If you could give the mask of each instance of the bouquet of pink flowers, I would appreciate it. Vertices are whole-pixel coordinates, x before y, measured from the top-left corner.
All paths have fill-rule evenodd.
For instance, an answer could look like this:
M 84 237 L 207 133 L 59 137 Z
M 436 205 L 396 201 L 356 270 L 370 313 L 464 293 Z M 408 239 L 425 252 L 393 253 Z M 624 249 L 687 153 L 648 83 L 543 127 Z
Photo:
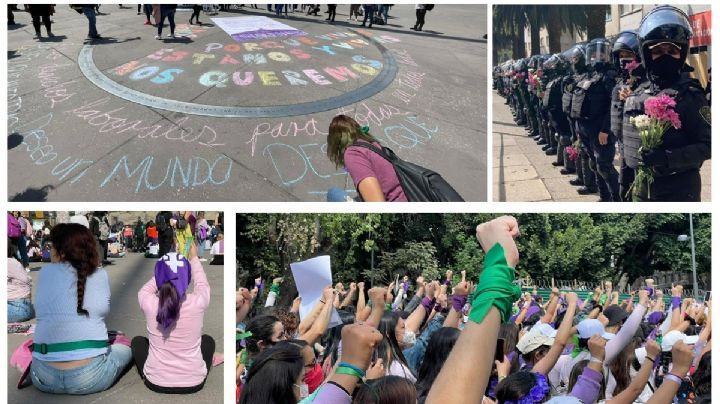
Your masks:
M 678 114 L 674 109 L 676 102 L 672 97 L 663 94 L 658 96 L 649 98 L 645 101 L 644 106 L 645 114 L 630 118 L 631 123 L 640 130 L 641 150 L 648 150 L 655 149 L 661 146 L 664 134 L 671 126 L 677 129 L 681 129 L 681 122 Z M 638 168 L 635 179 L 628 192 L 634 193 L 646 184 L 649 196 L 650 192 L 650 187 L 654 179 L 653 173 L 650 167 L 642 166 Z
M 626 84 L 631 85 L 635 82 L 636 78 L 636 77 L 632 75 L 633 71 L 637 68 L 641 66 L 641 64 L 635 60 L 631 62 L 626 64 L 625 66 L 625 70 L 627 70 L 629 74 L 629 78 L 627 80 Z
M 568 157 L 571 161 L 575 161 L 577 160 L 579 155 L 578 151 L 575 146 L 569 145 L 571 146 L 566 146 L 564 150 L 567 153 Z

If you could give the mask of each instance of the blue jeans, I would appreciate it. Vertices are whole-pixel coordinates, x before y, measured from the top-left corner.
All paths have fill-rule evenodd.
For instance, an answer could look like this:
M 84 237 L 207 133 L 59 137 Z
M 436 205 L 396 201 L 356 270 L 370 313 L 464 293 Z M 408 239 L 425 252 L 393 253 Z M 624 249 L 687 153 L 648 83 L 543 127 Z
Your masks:
M 388 22 L 388 18 L 389 6 L 387 5 L 380 5 L 379 8 L 380 12 L 383 16 L 384 22 L 386 25 Z
M 20 322 L 27 321 L 35 317 L 35 314 L 32 302 L 30 298 L 24 298 L 22 299 L 8 300 L 8 315 L 7 322 Z
M 25 235 L 21 234 L 18 239 L 18 251 L 20 260 L 23 265 L 26 269 L 29 265 L 29 260 L 27 254 L 27 240 Z
M 89 32 L 88 36 L 90 37 L 94 37 L 98 36 L 98 34 L 96 28 L 96 16 L 95 9 L 92 7 L 83 7 L 83 11 L 89 22 Z
M 331 187 L 328 191 L 326 195 L 326 202 L 347 202 L 347 196 L 348 196 L 347 192 L 342 189 L 338 187 Z
M 199 258 L 203 258 L 205 249 L 204 247 L 205 241 L 198 238 L 197 247 L 197 254 Z
M 63 370 L 53 367 L 47 362 L 33 358 L 30 375 L 34 386 L 39 390 L 47 393 L 80 395 L 91 394 L 106 390 L 111 387 L 131 362 L 132 358 L 131 348 L 121 344 L 112 344 L 108 353 L 92 359 L 89 364 L 76 368 Z

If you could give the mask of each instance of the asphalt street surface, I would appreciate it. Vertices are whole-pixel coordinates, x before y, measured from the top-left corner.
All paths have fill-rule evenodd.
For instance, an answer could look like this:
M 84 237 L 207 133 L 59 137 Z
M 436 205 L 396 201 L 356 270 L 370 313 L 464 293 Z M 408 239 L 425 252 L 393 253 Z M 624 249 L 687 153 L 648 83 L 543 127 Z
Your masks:
M 151 403 L 155 404 L 200 403 L 223 403 L 223 373 L 224 363 L 211 369 L 203 389 L 195 394 L 185 395 L 168 395 L 155 393 L 148 389 L 140 378 L 134 366 L 109 390 L 85 396 L 55 395 L 43 393 L 31 386 L 20 390 L 15 387 L 20 375 L 15 369 L 8 368 L 8 403 Z M 104 267 L 109 276 L 111 295 L 111 309 L 106 321 L 109 330 L 119 330 L 124 332 L 129 339 L 139 335 L 147 335 L 145 319 L 140 309 L 137 298 L 138 290 L 153 276 L 154 260 L 137 253 L 130 253 L 124 257 L 109 260 L 113 263 Z M 211 288 L 211 301 L 204 318 L 203 333 L 210 335 L 216 340 L 216 352 L 223 352 L 223 266 L 210 266 L 203 262 L 203 266 Z M 7 364 L 14 349 L 31 336 L 16 334 L 8 334 L 8 345 Z M 36 285 L 42 263 L 31 263 L 31 275 Z M 233 369 L 234 360 L 231 354 L 229 369 Z
M 392 6 L 388 24 L 365 29 L 356 21 L 347 22 L 349 5 L 339 5 L 335 24 L 327 24 L 323 11 L 317 17 L 298 12 L 278 19 L 263 6 L 222 12 L 215 16 L 200 15 L 203 25 L 188 25 L 189 11 L 176 12 L 176 39 L 166 38 L 170 26 L 164 26 L 162 40 L 155 40 L 156 28 L 144 24 L 145 16 L 136 14 L 136 5 L 103 5 L 96 24 L 102 40 L 86 41 L 88 19 L 63 4 L 52 17 L 54 37 L 35 40 L 29 13 L 15 12 L 16 25 L 8 30 L 8 200 L 20 201 L 324 201 L 328 187 L 354 188 L 343 168 L 338 169 L 326 158 L 325 139 L 331 119 L 340 112 L 352 116 L 402 158 L 440 172 L 467 201 L 486 201 L 486 21 L 487 5 L 439 5 L 427 14 L 423 33 L 412 30 L 416 16 L 413 4 Z M 212 21 L 217 17 L 268 17 L 302 31 L 305 35 L 237 42 Z

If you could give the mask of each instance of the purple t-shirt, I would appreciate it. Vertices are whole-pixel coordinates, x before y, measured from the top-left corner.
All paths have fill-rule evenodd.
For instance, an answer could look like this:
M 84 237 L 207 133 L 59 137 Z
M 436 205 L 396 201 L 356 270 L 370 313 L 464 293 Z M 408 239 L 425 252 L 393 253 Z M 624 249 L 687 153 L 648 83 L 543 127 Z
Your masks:
M 368 149 L 361 147 L 350 146 L 345 151 L 344 155 L 345 167 L 352 178 L 356 188 L 361 181 L 369 177 L 373 177 L 377 178 L 379 182 L 386 201 L 393 202 L 408 202 L 392 164 L 376 153 Z M 377 147 L 382 147 L 376 142 L 372 144 Z

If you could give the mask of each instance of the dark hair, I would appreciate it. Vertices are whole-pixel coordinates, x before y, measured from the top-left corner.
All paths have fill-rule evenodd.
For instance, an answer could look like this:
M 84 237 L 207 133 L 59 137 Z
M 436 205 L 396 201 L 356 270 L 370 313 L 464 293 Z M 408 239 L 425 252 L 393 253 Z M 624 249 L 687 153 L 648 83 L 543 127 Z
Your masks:
M 163 333 L 169 332 L 175 325 L 179 316 L 181 303 L 176 289 L 169 280 L 162 285 L 158 291 L 158 311 L 156 317 L 159 327 Z
M 255 317 L 250 320 L 245 329 L 253 334 L 246 338 L 246 347 L 251 356 L 256 355 L 262 351 L 258 345 L 259 342 L 271 342 L 275 323 L 280 321 L 276 316 L 267 314 Z
M 95 272 L 100 264 L 99 254 L 96 246 L 96 242 L 95 238 L 88 228 L 80 224 L 72 223 L 60 223 L 51 230 L 50 236 L 50 240 L 57 253 L 63 261 L 70 263 L 76 271 L 77 279 L 77 313 L 88 317 L 89 313 L 83 307 L 86 279 Z
M 361 384 L 355 392 L 352 404 L 416 404 L 417 400 L 415 387 L 411 381 L 401 376 L 387 376 L 368 381 L 367 383 Z
M 691 379 L 693 384 L 696 397 L 705 396 L 705 395 L 709 396 L 711 392 L 711 351 L 707 351 L 701 358 Z
M 507 401 L 515 402 L 530 392 L 530 391 L 535 385 L 537 381 L 535 373 L 530 371 L 519 371 L 509 375 L 509 376 L 498 383 L 495 390 L 496 397 L 499 404 Z
M 327 156 L 337 167 L 344 166 L 344 154 L 347 148 L 360 139 L 371 143 L 378 142 L 375 138 L 368 133 L 363 132 L 359 124 L 352 118 L 345 115 L 339 115 L 333 118 L 329 127 L 329 133 L 327 137 Z
M 542 345 L 537 348 L 525 354 L 521 354 L 522 357 L 525 363 L 530 363 L 534 365 L 536 362 L 535 360 L 536 354 L 541 354 L 545 355 L 550 349 L 550 347 L 546 345 Z
M 634 339 L 620 351 L 620 352 L 609 364 L 609 369 L 613 376 L 616 382 L 616 386 L 612 394 L 616 396 L 626 389 L 631 384 L 630 372 L 630 368 L 632 365 L 635 358 L 634 349 L 636 348 L 635 339 Z
M 510 374 L 518 370 L 520 365 L 519 362 L 520 353 L 516 349 L 517 343 L 519 339 L 519 326 L 513 322 L 502 323 L 498 333 L 498 338 L 504 338 L 504 355 L 510 359 L 511 363 L 511 367 Z M 511 355 L 514 351 L 515 355 Z
M 575 364 L 571 370 L 568 380 L 568 386 L 567 391 L 570 392 L 574 387 L 578 379 L 588 365 L 590 360 L 580 360 Z M 605 396 L 606 386 L 606 378 L 602 377 L 600 382 L 600 386 L 599 393 L 597 401 L 604 400 Z
M 377 347 L 378 353 L 378 357 L 383 359 L 385 368 L 389 369 L 393 362 L 397 360 L 404 365 L 407 370 L 412 371 L 405 358 L 396 337 L 395 330 L 400 317 L 397 312 L 385 311 L 381 319 L 378 329 L 383 336 L 383 340 Z
M 443 327 L 432 333 L 421 364 L 418 370 L 417 391 L 418 399 L 424 401 L 429 392 L 432 385 L 448 357 L 460 334 L 460 330 L 450 327 Z
M 261 403 L 296 403 L 297 399 L 293 391 L 293 386 L 303 370 L 304 363 L 301 348 L 293 344 L 283 343 L 265 350 L 256 357 L 248 372 L 247 381 L 243 387 L 240 399 L 240 404 Z
M 288 338 L 293 338 L 295 333 L 298 329 L 300 321 L 298 314 L 290 312 L 284 309 L 277 308 L 274 312 L 275 316 L 278 318 L 283 325 L 285 333 Z
M 8 243 L 7 246 L 7 250 L 8 258 L 13 258 L 17 255 L 18 247 L 17 240 L 9 237 L 7 239 Z
M 339 357 L 338 352 L 341 340 L 341 332 L 344 325 L 351 324 L 355 321 L 355 316 L 350 312 L 343 310 L 336 310 L 342 320 L 342 324 L 336 326 L 328 329 L 323 337 L 322 345 L 326 347 L 325 354 L 324 352 L 325 357 L 330 357 L 331 362 L 331 366 L 334 366 Z

